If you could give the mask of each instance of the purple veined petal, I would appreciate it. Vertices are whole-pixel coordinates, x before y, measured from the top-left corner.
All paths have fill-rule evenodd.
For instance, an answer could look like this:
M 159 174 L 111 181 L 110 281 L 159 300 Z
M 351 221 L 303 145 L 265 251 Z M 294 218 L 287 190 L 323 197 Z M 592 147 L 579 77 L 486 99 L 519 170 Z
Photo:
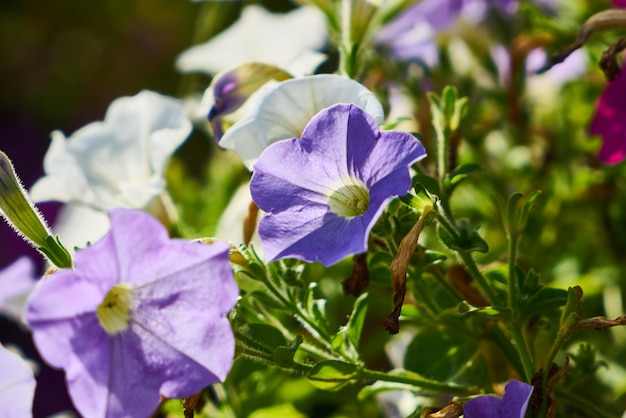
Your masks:
M 59 270 L 38 284 L 28 300 L 26 318 L 33 332 L 33 339 L 44 360 L 55 367 L 64 369 L 71 398 L 82 416 L 101 417 L 149 416 L 156 408 L 162 396 L 173 397 L 188 396 L 213 383 L 224 380 L 232 364 L 234 353 L 234 338 L 227 315 L 236 302 L 239 293 L 229 262 L 229 246 L 220 242 L 210 246 L 179 240 L 170 240 L 164 227 L 148 214 L 137 210 L 117 209 L 111 212 L 111 231 L 98 243 L 77 252 L 75 268 Z M 142 235 L 139 240 L 133 233 Z
M 293 257 L 312 262 L 319 262 L 326 266 L 333 265 L 349 255 L 365 251 L 368 228 L 367 222 L 371 216 L 349 221 L 327 211 L 323 215 L 317 218 L 308 218 L 302 223 L 302 218 L 297 214 L 286 212 L 274 215 L 268 215 L 260 221 L 259 231 L 268 262 L 283 258 Z M 351 237 L 340 241 L 339 237 Z
M 260 208 L 268 213 L 259 223 L 259 232 L 266 257 L 270 260 L 288 257 L 294 257 L 309 261 L 318 261 L 327 266 L 335 263 L 349 255 L 366 251 L 369 232 L 391 198 L 407 192 L 411 184 L 409 165 L 425 156 L 425 150 L 418 140 L 406 133 L 395 131 L 380 132 L 373 118 L 353 104 L 337 104 L 319 112 L 309 123 L 300 138 L 280 141 L 268 147 L 256 162 L 250 186 L 252 197 Z
M 489 395 L 479 396 L 470 400 L 463 405 L 465 418 L 524 418 L 528 404 L 534 388 L 532 386 L 516 380 L 511 380 L 505 387 L 505 395 L 501 398 Z
M 311 184 L 301 185 L 304 181 L 300 178 L 294 179 L 278 177 L 277 173 L 261 171 L 264 165 L 259 165 L 257 170 L 253 174 L 254 187 L 251 188 L 251 196 L 257 206 L 263 211 L 276 213 L 281 212 L 293 206 L 300 206 L 309 210 L 319 207 L 322 212 L 326 210 L 328 198 L 325 192 L 326 188 L 322 185 Z M 319 190 L 310 190 L 309 187 L 313 187 Z
M 85 314 L 95 314 L 96 307 L 102 302 L 107 288 L 96 281 L 86 280 L 79 271 L 72 269 L 62 269 L 50 275 L 38 282 L 28 299 L 25 314 L 25 318 L 30 326 L 57 321 L 64 321 L 70 318 L 79 317 Z M 69 303 L 67 295 L 80 295 Z
M 33 372 L 26 362 L 18 355 L 8 350 L 0 344 L 0 403 L 3 407 L 2 415 L 6 418 L 19 418 L 32 417 L 32 405 L 36 383 L 34 377 Z
M 482 396 L 479 396 L 470 400 L 463 405 L 464 413 L 464 418 L 502 418 L 499 411 L 499 407 L 502 401 L 501 398 L 489 395 Z
M 505 393 L 502 399 L 502 404 L 500 409 L 502 417 L 524 418 L 525 413 L 531 396 L 534 389 L 532 386 L 516 380 L 511 380 L 505 387 Z

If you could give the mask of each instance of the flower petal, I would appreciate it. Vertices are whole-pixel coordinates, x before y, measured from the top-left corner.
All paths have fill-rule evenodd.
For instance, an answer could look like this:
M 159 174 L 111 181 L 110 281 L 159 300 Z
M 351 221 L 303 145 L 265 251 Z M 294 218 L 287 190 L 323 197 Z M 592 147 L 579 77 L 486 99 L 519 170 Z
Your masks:
M 80 129 L 69 138 L 65 138 L 60 132 L 53 132 L 52 142 L 44 161 L 44 167 L 47 175 L 34 185 L 31 193 L 35 201 L 55 200 L 84 204 L 102 210 L 112 207 L 126 207 L 143 208 L 157 195 L 164 190 L 163 173 L 168 158 L 191 132 L 191 123 L 185 118 L 183 105 L 176 100 L 148 91 L 143 91 L 135 96 L 119 98 L 111 104 L 103 122 L 94 122 Z
M 309 121 L 321 110 L 339 103 L 353 103 L 371 115 L 377 124 L 382 124 L 384 119 L 383 107 L 373 94 L 363 86 L 355 81 L 336 75 L 323 74 L 314 76 L 298 78 L 284 81 L 267 88 L 262 89 L 251 96 L 247 105 L 249 109 L 248 114 L 226 131 L 219 143 L 222 147 L 234 150 L 240 155 L 248 167 L 251 167 L 264 149 L 271 144 L 283 139 L 300 138 Z
M 599 152 L 598 158 L 602 161 L 609 164 L 615 164 L 622 161 L 626 156 L 626 97 L 623 93 L 626 88 L 626 77 L 619 77 L 614 80 L 609 82 L 598 103 L 594 117 L 589 128 L 589 133 L 593 135 L 601 135 L 603 139 L 603 144 Z M 626 70 L 626 66 L 623 66 L 622 71 Z
M 26 362 L 16 354 L 9 351 L 0 344 L 0 386 L 0 405 L 4 405 L 2 415 L 7 418 L 17 418 L 32 417 L 32 406 L 35 388 L 36 385 L 33 372 Z
M 319 112 L 305 128 L 301 139 L 294 138 L 274 143 L 263 152 L 255 165 L 250 187 L 253 199 L 260 209 L 269 213 L 259 223 L 259 233 L 268 261 L 286 257 L 294 257 L 309 261 L 318 261 L 325 265 L 334 264 L 348 255 L 362 252 L 366 249 L 369 232 L 391 198 L 407 192 L 411 184 L 408 166 L 425 156 L 425 151 L 420 142 L 407 133 L 392 131 L 381 133 L 372 117 L 353 104 L 337 104 Z M 361 183 L 367 188 L 368 205 L 364 212 L 352 217 L 340 216 L 330 208 L 330 198 L 339 188 Z
M 5 314 L 15 320 L 20 320 L 27 296 L 34 287 L 36 283 L 37 279 L 35 275 L 35 265 L 31 258 L 22 256 L 0 272 L 0 313 Z
M 534 388 L 532 386 L 516 380 L 511 380 L 505 387 L 505 393 L 502 400 L 502 404 L 500 410 L 501 417 L 505 417 L 524 418 L 527 407 Z
M 258 62 L 284 68 L 293 73 L 297 69 L 301 74 L 310 73 L 321 63 L 320 54 L 312 52 L 322 48 L 326 41 L 325 18 L 316 7 L 300 7 L 288 13 L 272 13 L 260 6 L 251 5 L 244 8 L 238 21 L 206 43 L 192 47 L 180 55 L 176 62 L 177 69 L 183 73 L 198 72 L 213 74 L 246 62 Z

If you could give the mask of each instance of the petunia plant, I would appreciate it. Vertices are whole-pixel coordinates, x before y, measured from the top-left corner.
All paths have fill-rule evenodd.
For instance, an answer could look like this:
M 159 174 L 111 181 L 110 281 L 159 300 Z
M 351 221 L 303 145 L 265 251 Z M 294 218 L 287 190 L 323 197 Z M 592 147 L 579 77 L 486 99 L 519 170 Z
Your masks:
M 48 366 L 58 370 L 69 396 L 67 413 L 87 417 L 335 417 L 506 418 L 619 417 L 626 409 L 625 264 L 626 191 L 623 58 L 626 15 L 619 2 L 532 0 L 331 0 L 256 2 L 246 0 L 189 2 L 168 19 L 183 19 L 174 37 L 165 31 L 128 44 L 140 59 L 183 40 L 193 41 L 170 51 L 166 85 L 156 83 L 160 68 L 144 66 L 138 94 L 113 99 L 104 117 L 67 136 L 55 130 L 43 163 L 44 175 L 28 190 L 19 179 L 21 155 L 3 141 L 0 156 L 0 215 L 47 259 L 38 272 L 28 257 L 0 267 L 0 415 L 46 416 L 49 397 Z M 49 226 L 33 202 L 57 201 L 64 204 Z M 151 24 L 157 25 L 167 13 L 154 7 Z M 129 54 L 107 63 L 131 67 Z M 46 105 L 49 91 L 42 88 L 38 114 Z M 2 347 L 23 353 L 27 364 Z M 52 126 L 68 130 L 73 119 Z M 170 84 L 178 71 L 180 85 Z

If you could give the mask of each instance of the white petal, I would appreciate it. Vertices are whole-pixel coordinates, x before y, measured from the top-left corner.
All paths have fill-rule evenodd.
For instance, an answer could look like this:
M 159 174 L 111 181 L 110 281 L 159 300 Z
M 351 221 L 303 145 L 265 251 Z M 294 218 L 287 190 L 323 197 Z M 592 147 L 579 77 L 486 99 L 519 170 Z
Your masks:
M 81 205 L 72 205 L 70 204 L 63 207 L 57 216 L 53 229 L 56 234 L 59 234 L 61 240 L 68 249 L 72 249 L 76 247 L 83 248 L 88 243 L 95 243 L 110 229 L 110 222 L 108 216 L 103 213 Z
M 382 106 L 373 93 L 357 82 L 338 75 L 323 74 L 292 79 L 271 85 L 267 84 L 249 98 L 246 104 L 247 114 L 239 121 L 226 131 L 219 144 L 223 147 L 236 151 L 242 158 L 247 166 L 251 167 L 264 149 L 269 145 L 281 139 L 299 137 L 308 123 L 320 110 L 339 103 L 353 103 L 371 115 L 379 125 L 383 123 L 384 117 Z
M 303 52 L 322 49 L 326 41 L 326 30 L 324 17 L 320 11 L 313 7 L 301 7 L 288 13 L 280 14 L 271 13 L 259 5 L 251 5 L 244 8 L 238 21 L 206 43 L 192 47 L 180 55 L 176 63 L 178 70 L 184 73 L 195 72 L 214 74 L 243 63 L 251 61 L 274 65 L 289 70 L 291 65 L 295 65 Z M 300 67 L 299 71 L 310 73 L 320 64 L 319 60 L 308 61 L 308 66 Z
M 59 132 L 52 133 L 52 142 L 44 161 L 46 175 L 32 187 L 32 197 L 34 201 L 56 200 L 68 203 L 80 203 L 101 210 L 113 207 L 123 207 L 142 208 L 164 189 L 164 182 L 155 181 L 154 177 L 161 178 L 169 157 L 191 132 L 191 122 L 184 117 L 184 107 L 179 101 L 153 92 L 143 91 L 135 96 L 119 98 L 110 105 L 103 122 L 94 122 L 78 130 L 69 139 Z M 124 191 L 130 184 L 136 193 L 131 197 Z
M 35 268 L 34 262 L 26 256 L 22 256 L 11 264 L 0 271 L 0 312 L 17 321 L 20 321 L 27 296 L 28 296 L 36 283 Z

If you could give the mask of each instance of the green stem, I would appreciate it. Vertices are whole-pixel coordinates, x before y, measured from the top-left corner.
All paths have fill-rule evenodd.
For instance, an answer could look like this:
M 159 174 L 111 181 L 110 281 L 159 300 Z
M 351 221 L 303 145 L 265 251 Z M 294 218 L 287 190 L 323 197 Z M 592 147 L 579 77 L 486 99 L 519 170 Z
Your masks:
M 354 77 L 354 52 L 352 36 L 352 0 L 342 0 L 341 5 L 341 44 L 339 49 L 340 57 L 340 70 L 343 75 L 350 78 Z
M 513 344 L 519 356 L 523 368 L 525 381 L 530 383 L 534 375 L 534 369 L 533 362 L 524 338 L 520 328 L 516 323 L 513 323 L 510 332 L 513 340 Z
M 541 395 L 542 402 L 539 409 L 539 416 L 543 416 L 547 413 L 549 398 L 549 392 L 548 383 L 551 367 L 555 357 L 566 338 L 564 336 L 561 330 L 559 330 L 558 334 L 544 363 L 542 374 L 541 386 L 542 392 L 542 397 Z
M 497 295 L 479 270 L 472 256 L 468 253 L 462 252 L 457 253 L 465 265 L 468 272 L 474 281 L 483 292 L 491 305 L 493 306 L 498 299 Z
M 522 324 L 519 318 L 518 305 L 517 301 L 518 289 L 516 277 L 516 265 L 517 251 L 519 239 L 519 235 L 513 234 L 509 234 L 509 248 L 508 255 L 509 259 L 508 290 L 508 304 L 511 310 L 512 321 L 510 330 L 513 341 L 513 345 L 518 353 L 524 370 L 526 382 L 530 382 L 534 374 L 534 367 L 532 358 L 525 339 L 521 330 Z
M 493 306 L 498 299 L 497 295 L 479 270 L 471 254 L 466 252 L 456 251 L 458 257 L 462 260 L 466 267 L 468 272 L 474 281 L 483 292 L 491 305 Z M 441 201 L 438 201 L 436 205 L 437 211 L 435 212 L 437 220 L 443 228 L 456 239 L 459 240 L 459 235 L 454 224 L 449 220 Z
M 554 391 L 560 398 L 566 401 L 580 409 L 586 411 L 591 416 L 599 418 L 618 418 L 621 416 L 617 414 L 612 414 L 605 411 L 600 410 L 595 403 L 589 401 L 577 395 L 572 394 L 562 389 L 558 388 Z
M 492 340 L 500 349 L 515 368 L 519 375 L 525 375 L 525 371 L 524 366 L 521 362 L 520 357 L 509 336 L 505 334 L 504 330 L 502 330 L 498 324 L 494 324 L 494 326 L 491 330 Z
M 449 384 L 416 376 L 402 375 L 395 375 L 383 372 L 366 369 L 362 369 L 360 372 L 360 377 L 366 380 L 383 381 L 407 384 L 428 390 L 439 391 L 437 392 L 464 395 L 474 392 L 474 389 L 453 384 Z
M 446 193 L 446 188 L 444 182 L 444 180 L 448 172 L 448 141 L 449 133 L 447 129 L 443 131 L 436 129 L 437 141 L 437 163 L 439 180 L 441 193 Z M 443 195 L 442 198 L 446 198 Z

